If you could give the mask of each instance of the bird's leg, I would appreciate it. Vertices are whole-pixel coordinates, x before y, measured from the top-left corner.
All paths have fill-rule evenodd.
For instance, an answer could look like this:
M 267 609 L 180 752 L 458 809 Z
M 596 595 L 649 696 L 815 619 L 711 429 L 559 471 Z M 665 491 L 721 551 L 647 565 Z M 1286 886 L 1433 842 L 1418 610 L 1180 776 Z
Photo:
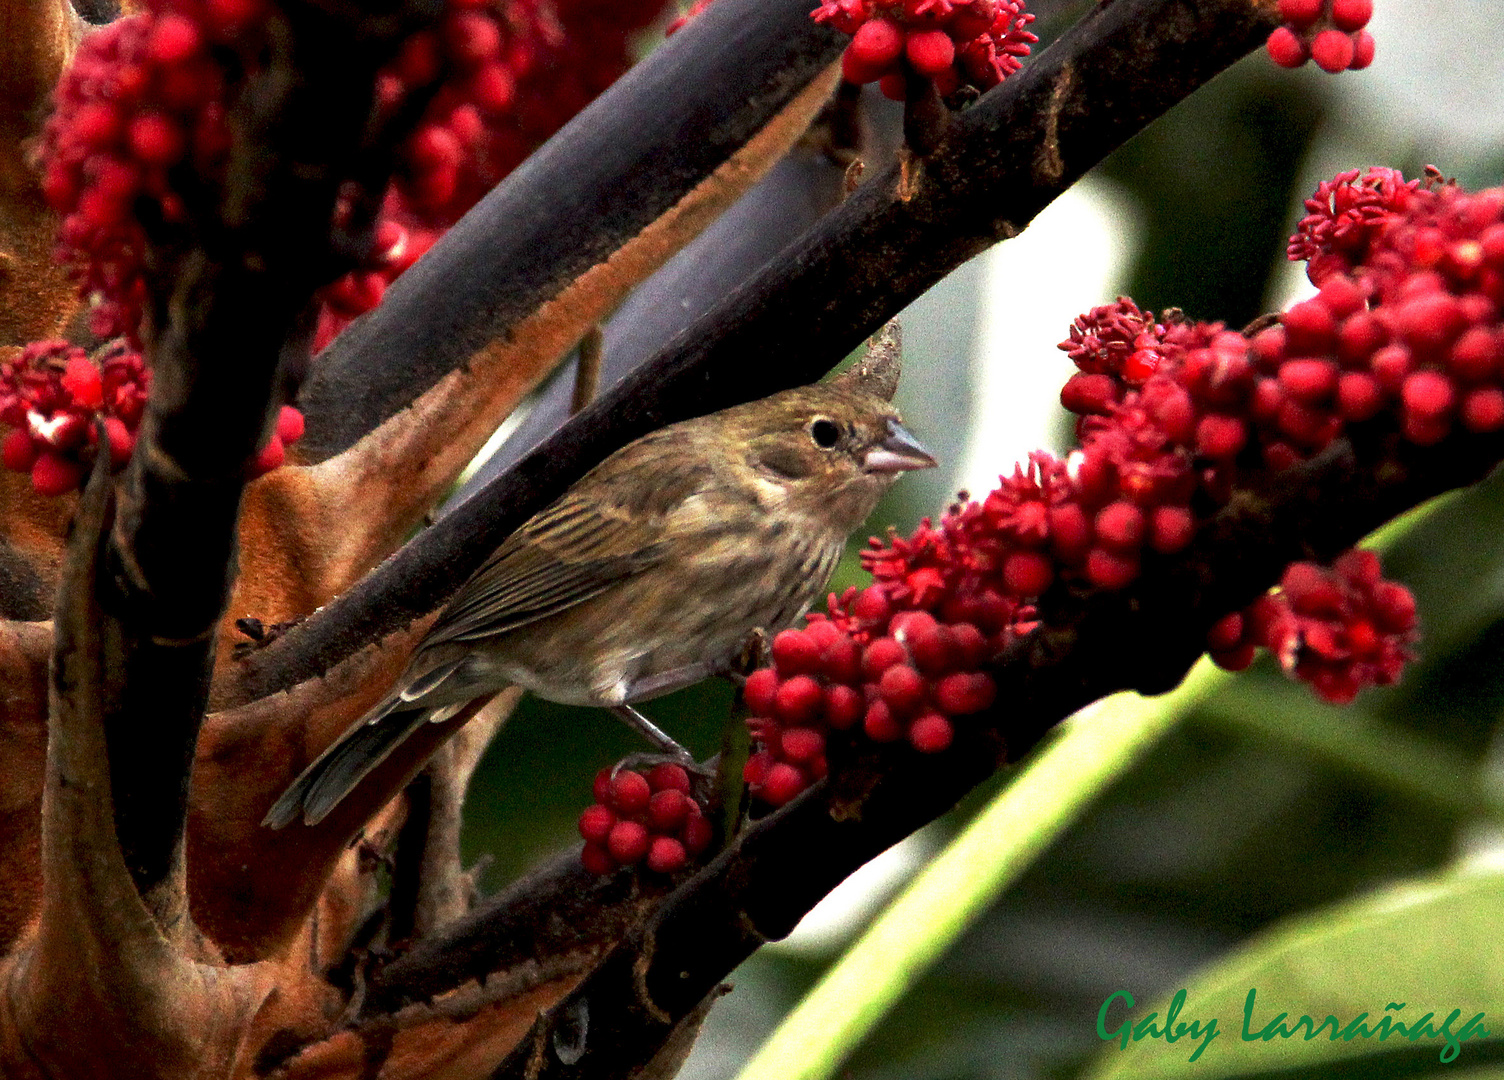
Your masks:
M 695 764 L 691 753 L 640 712 L 630 705 L 622 704 L 611 708 L 612 712 L 656 747 L 665 756 L 687 766 Z

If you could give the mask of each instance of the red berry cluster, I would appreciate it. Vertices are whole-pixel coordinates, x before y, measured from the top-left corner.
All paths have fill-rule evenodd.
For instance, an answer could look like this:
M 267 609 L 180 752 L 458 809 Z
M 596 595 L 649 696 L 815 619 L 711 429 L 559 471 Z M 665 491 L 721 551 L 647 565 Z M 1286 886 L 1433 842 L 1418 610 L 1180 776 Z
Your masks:
M 1409 648 L 1416 631 L 1416 607 L 1413 595 L 1403 586 L 1383 579 L 1377 555 L 1355 549 L 1338 558 L 1331 568 L 1304 561 L 1289 565 L 1277 589 L 1261 598 L 1245 612 L 1229 615 L 1214 626 L 1208 638 L 1213 658 L 1222 666 L 1237 671 L 1250 664 L 1257 646 L 1271 650 L 1289 675 L 1310 684 L 1323 699 L 1339 704 L 1349 703 L 1364 686 L 1394 684 L 1410 656 Z
M 355 318 L 379 305 L 390 284 L 420 258 L 439 238 L 441 231 L 415 224 L 401 210 L 401 199 L 393 191 L 388 193 L 382 218 L 378 222 L 371 251 L 361 267 L 347 273 L 322 289 L 317 296 L 321 303 L 313 345 L 313 352 L 320 352 Z M 406 225 L 399 218 L 409 220 Z
M 59 338 L 28 344 L 11 360 L 0 363 L 0 422 L 12 428 L 0 442 L 0 461 L 9 470 L 30 473 L 33 487 L 40 495 L 57 496 L 76 489 L 95 453 L 97 442 L 96 420 L 102 418 L 113 467 L 120 468 L 131 456 L 147 398 L 151 375 L 141 355 L 118 340 L 90 358 L 83 349 Z M 305 426 L 301 412 L 284 405 L 274 431 L 249 468 L 254 477 L 282 465 L 286 446 L 301 437 Z
M 0 422 L 12 427 L 0 444 L 0 459 L 8 470 L 30 473 L 34 490 L 50 497 L 75 489 L 93 457 L 97 442 L 96 419 L 102 416 L 112 462 L 117 468 L 130 457 L 145 404 L 150 377 L 139 354 L 119 344 L 105 350 L 96 363 L 83 349 L 58 339 L 28 344 L 15 359 L 0 364 Z
M 853 590 L 839 603 L 832 597 L 830 618 L 815 615 L 804 629 L 783 631 L 772 641 L 773 666 L 752 673 L 744 690 L 751 717 L 748 723 L 758 750 L 748 759 L 743 775 L 755 795 L 771 805 L 782 805 L 828 772 L 828 742 L 858 732 L 877 744 L 904 741 L 923 754 L 948 749 L 954 737 L 953 718 L 979 711 L 993 702 L 994 682 L 978 669 L 994 650 L 997 641 L 969 621 L 940 622 L 927 611 L 893 604 L 888 588 L 876 584 L 859 593 Z
M 1376 45 L 1372 36 L 1365 28 L 1373 15 L 1373 0 L 1279 0 L 1279 12 L 1285 23 L 1272 33 L 1267 42 L 1268 55 L 1281 67 L 1298 68 L 1310 60 L 1329 73 L 1367 68 L 1373 59 Z
M 171 225 L 186 220 L 187 210 L 172 172 L 184 165 L 209 181 L 221 175 L 231 139 L 224 103 L 226 72 L 218 48 L 237 42 L 263 20 L 265 0 L 155 0 L 142 11 L 87 34 L 56 89 L 53 113 L 42 131 L 43 189 L 50 206 L 64 217 L 59 236 L 59 257 L 75 266 L 83 293 L 95 303 L 91 315 L 94 332 L 103 338 L 123 334 L 136 343 L 146 292 L 142 272 L 145 244 L 142 216 Z
M 875 584 L 830 601 L 830 615 L 774 639 L 773 668 L 753 674 L 746 689 L 758 749 L 747 769 L 747 780 L 762 800 L 781 805 L 827 771 L 833 741 L 861 734 L 880 743 L 905 739 L 920 751 L 944 750 L 954 734 L 953 717 L 986 708 L 995 692 L 984 665 L 1013 639 L 1049 619 L 1053 589 L 1119 590 L 1137 580 L 1145 557 L 1178 553 L 1249 478 L 1305 461 L 1355 424 L 1429 446 L 1455 432 L 1504 431 L 1504 189 L 1469 195 L 1448 184 L 1411 184 L 1388 171 L 1341 176 L 1318 192 L 1290 250 L 1308 255 L 1322 291 L 1252 337 L 1168 312 L 1160 321 L 1125 298 L 1080 317 L 1063 344 L 1079 369 L 1062 391 L 1062 402 L 1076 414 L 1080 446 L 1063 461 L 1039 453 L 981 501 L 964 500 L 908 537 L 873 542 L 863 558 Z M 1226 666 L 1245 667 L 1258 645 L 1277 651 L 1289 672 L 1332 700 L 1348 700 L 1364 685 L 1394 681 L 1415 629 L 1414 601 L 1402 587 L 1382 580 L 1374 557 L 1350 552 L 1329 571 L 1303 563 L 1291 568 L 1279 594 L 1217 624 L 1209 644 Z
M 594 781 L 595 804 L 582 811 L 577 828 L 585 841 L 581 859 L 587 871 L 605 875 L 621 867 L 642 863 L 655 872 L 669 875 L 687 865 L 690 858 L 706 852 L 713 837 L 713 827 L 692 794 L 689 776 L 683 767 L 669 763 L 656 766 L 645 774 L 629 770 L 601 770 Z
M 932 79 L 943 97 L 965 85 L 986 91 L 1017 70 L 1039 37 L 1026 29 L 1035 17 L 1025 12 L 1023 0 L 824 0 L 812 17 L 854 37 L 843 54 L 843 74 L 848 83 L 861 84 L 878 81 L 883 93 L 894 100 L 904 100 L 906 72 Z

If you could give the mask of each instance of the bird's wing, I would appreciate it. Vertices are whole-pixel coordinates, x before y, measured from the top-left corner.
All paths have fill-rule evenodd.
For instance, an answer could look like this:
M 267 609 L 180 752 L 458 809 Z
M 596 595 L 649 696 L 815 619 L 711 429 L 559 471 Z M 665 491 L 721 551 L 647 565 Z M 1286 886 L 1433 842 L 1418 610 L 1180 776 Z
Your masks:
M 596 596 L 613 585 L 664 560 L 670 515 L 704 478 L 699 469 L 670 469 L 651 486 L 652 497 L 630 494 L 615 498 L 617 492 L 641 492 L 641 485 L 609 483 L 610 478 L 631 479 L 618 471 L 595 482 L 577 487 L 528 522 L 507 540 L 460 591 L 432 628 L 424 645 L 474 640 L 501 633 L 557 613 Z

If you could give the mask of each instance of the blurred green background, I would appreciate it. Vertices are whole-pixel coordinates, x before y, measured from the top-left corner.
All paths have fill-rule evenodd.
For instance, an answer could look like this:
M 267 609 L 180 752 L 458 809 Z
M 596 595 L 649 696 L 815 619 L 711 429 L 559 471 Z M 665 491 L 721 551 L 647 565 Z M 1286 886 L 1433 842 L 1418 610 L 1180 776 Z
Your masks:
M 1453 866 L 1504 864 L 1499 825 L 1490 815 L 1503 778 L 1498 722 L 1504 703 L 1504 484 L 1496 477 L 1443 506 L 1394 546 L 1386 569 L 1416 592 L 1424 630 L 1416 662 L 1397 688 L 1367 691 L 1347 710 L 1323 706 L 1265 660 L 1218 692 L 1107 791 L 953 947 L 847 1061 L 840 1075 L 866 1080 L 1073 1077 L 1121 1052 L 1096 1036 L 1097 1009 L 1111 992 L 1129 988 L 1144 1008 L 1280 921 Z M 1012 466 L 1007 437 L 1062 445 L 1065 426 L 1054 398 L 1066 368 L 1049 345 L 1065 336 L 1068 318 L 1030 338 L 1008 304 L 1037 277 L 1070 313 L 1129 293 L 1145 308 L 1181 307 L 1194 317 L 1240 324 L 1287 303 L 1303 279 L 1284 259 L 1284 242 L 1316 181 L 1343 169 L 1382 163 L 1415 175 L 1428 162 L 1472 188 L 1500 183 L 1504 111 L 1495 92 L 1504 62 L 1498 6 L 1377 0 L 1378 61 L 1368 71 L 1335 77 L 1277 69 L 1261 53 L 1244 61 L 1115 154 L 1069 202 L 1046 212 L 1058 269 L 1007 261 L 1009 244 L 963 268 L 906 313 L 905 415 L 951 467 L 902 482 L 871 524 L 907 530 L 955 491 Z M 640 747 L 610 715 L 529 700 L 503 730 L 473 783 L 467 816 L 467 857 L 489 856 L 488 890 L 576 840 L 573 825 L 597 769 Z M 893 890 L 1008 779 L 1000 775 L 946 819 L 904 845 L 789 941 L 766 948 L 736 972 L 682 1076 L 729 1079 Z M 1294 1065 L 1275 1044 L 1237 1075 L 1342 1076 L 1503 1075 L 1504 1014 L 1490 1044 L 1468 1043 L 1455 1063 L 1439 1065 L 1435 1047 L 1361 1046 L 1369 1056 L 1314 1068 Z M 711 683 L 651 704 L 648 711 L 701 756 L 717 750 L 730 690 Z M 1417 966 L 1386 994 L 1422 996 L 1448 964 L 1444 953 Z M 1504 953 L 1497 935 L 1453 943 L 1504 982 Z M 1035 4 L 1046 42 L 1091 3 Z M 1074 253 L 1067 213 L 1107 234 Z M 1155 1052 L 1183 1060 L 1183 1052 L 1135 1043 L 1144 1075 L 1155 1075 Z M 1375 964 L 1407 947 L 1375 939 Z

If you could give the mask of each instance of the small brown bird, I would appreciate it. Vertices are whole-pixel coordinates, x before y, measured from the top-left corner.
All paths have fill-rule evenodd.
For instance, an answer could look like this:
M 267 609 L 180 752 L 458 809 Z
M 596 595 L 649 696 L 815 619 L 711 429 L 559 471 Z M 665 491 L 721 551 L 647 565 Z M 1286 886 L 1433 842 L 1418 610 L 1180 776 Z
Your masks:
M 279 829 L 300 816 L 309 824 L 318 822 L 406 737 L 425 723 L 450 719 L 472 701 L 516 684 L 554 702 L 611 708 L 667 751 L 684 752 L 630 706 L 724 671 L 755 629 L 777 631 L 796 621 L 819 595 L 851 532 L 861 524 L 899 473 L 936 463 L 903 427 L 891 405 L 854 378 L 785 392 L 655 431 L 615 452 L 507 539 L 457 593 L 421 643 L 395 688 L 304 771 L 267 813 L 263 823 Z

